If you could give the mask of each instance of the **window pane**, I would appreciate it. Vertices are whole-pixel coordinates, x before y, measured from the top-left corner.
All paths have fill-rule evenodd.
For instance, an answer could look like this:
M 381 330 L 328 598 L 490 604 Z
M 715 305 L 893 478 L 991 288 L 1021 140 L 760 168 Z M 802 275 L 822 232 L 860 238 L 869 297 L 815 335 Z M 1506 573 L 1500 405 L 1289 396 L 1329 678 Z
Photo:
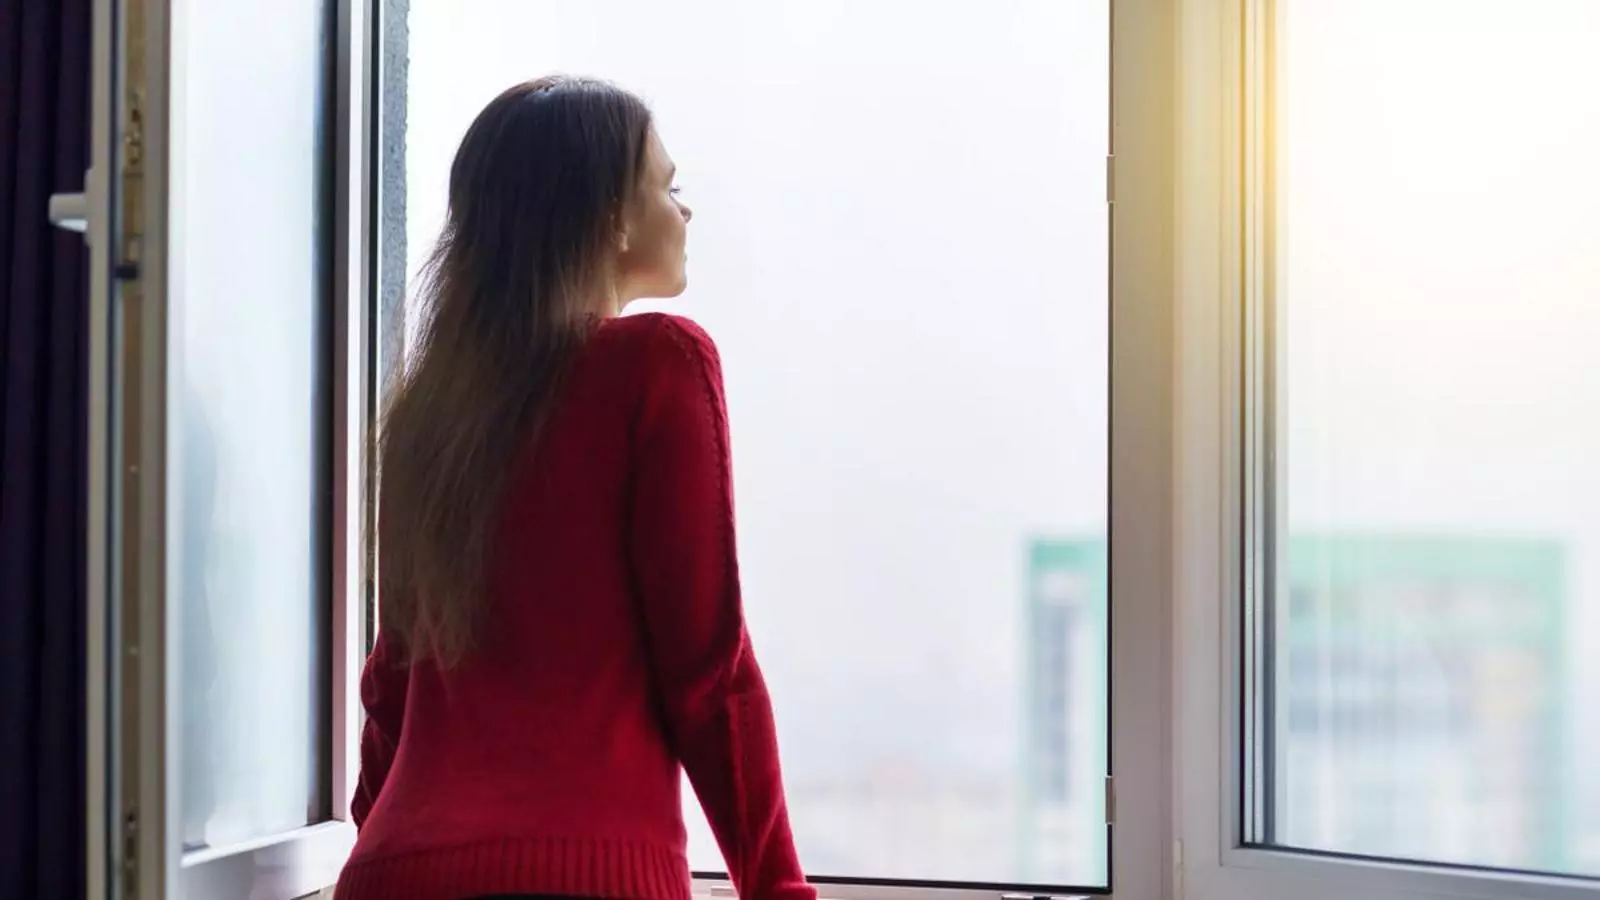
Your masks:
M 779 717 L 792 812 L 803 860 L 813 875 L 1099 886 L 1107 879 L 1103 779 L 1106 771 L 1107 233 L 1104 176 L 1108 141 L 1109 29 L 1107 0 L 1027 0 L 994 8 L 978 4 L 820 0 L 673 3 L 411 0 L 406 144 L 408 253 L 413 272 L 442 224 L 448 164 L 461 134 L 480 106 L 508 84 L 554 70 L 605 76 L 641 92 L 654 106 L 692 207 L 689 294 L 670 306 L 703 322 L 722 345 L 731 406 L 746 604 Z M 722 862 L 695 809 L 691 860 L 698 870 L 720 871 Z
M 1600 358 L 1600 102 L 1600 5 L 1589 0 L 1282 0 L 1282 372 L 1288 543 L 1281 545 L 1276 630 L 1276 842 L 1297 847 L 1428 861 L 1600 875 L 1600 657 Z
M 326 4 L 322 2 L 221 4 L 189 0 L 174 4 L 174 65 L 169 382 L 169 580 L 180 619 L 173 678 L 179 699 L 183 840 L 186 847 L 220 846 L 285 831 L 328 816 L 323 774 L 328 625 L 325 562 L 326 352 L 322 193 Z

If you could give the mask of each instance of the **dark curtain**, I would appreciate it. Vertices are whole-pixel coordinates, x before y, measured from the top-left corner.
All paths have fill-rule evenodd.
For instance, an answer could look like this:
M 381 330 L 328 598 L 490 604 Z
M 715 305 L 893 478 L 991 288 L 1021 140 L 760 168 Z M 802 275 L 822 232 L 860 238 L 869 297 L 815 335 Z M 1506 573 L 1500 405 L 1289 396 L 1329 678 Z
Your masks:
M 51 229 L 46 220 L 49 193 L 81 191 L 88 158 L 90 54 L 90 0 L 0 0 L 0 593 L 0 898 L 80 898 L 84 896 L 85 785 L 85 559 L 87 255 L 81 236 Z

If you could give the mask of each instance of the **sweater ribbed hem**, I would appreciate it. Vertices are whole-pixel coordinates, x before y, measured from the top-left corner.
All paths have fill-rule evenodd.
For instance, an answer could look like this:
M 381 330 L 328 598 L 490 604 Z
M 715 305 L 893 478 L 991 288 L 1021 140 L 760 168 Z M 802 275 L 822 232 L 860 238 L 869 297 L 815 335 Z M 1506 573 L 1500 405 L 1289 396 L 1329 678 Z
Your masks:
M 687 861 L 682 853 L 653 845 L 596 839 L 554 838 L 502 839 L 373 858 L 354 859 L 345 867 L 336 887 L 335 900 L 451 900 L 478 895 L 522 893 L 636 900 L 690 900 L 691 878 Z

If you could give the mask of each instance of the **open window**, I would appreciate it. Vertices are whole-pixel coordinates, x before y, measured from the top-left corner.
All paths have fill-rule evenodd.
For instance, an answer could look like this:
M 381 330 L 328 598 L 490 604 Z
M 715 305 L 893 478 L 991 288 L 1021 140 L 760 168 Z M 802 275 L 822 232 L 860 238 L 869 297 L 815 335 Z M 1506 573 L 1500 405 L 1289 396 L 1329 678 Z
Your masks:
M 1600 431 L 1592 414 L 1600 383 L 1588 339 L 1600 324 L 1600 112 L 1591 87 L 1600 82 L 1600 6 L 1561 0 L 1518 2 L 1252 0 L 1192 4 L 1186 16 L 1188 197 L 1201 213 L 1186 222 L 1182 373 L 1187 445 L 1179 624 L 1184 650 L 1179 707 L 1184 860 L 1197 897 L 1585 897 L 1600 894 L 1600 784 L 1589 761 L 1600 755 L 1600 519 L 1592 505 Z M 1225 226 L 1205 232 L 1204 210 Z
M 365 575 L 366 453 L 375 325 L 366 288 L 366 8 L 348 0 L 216 4 L 199 0 L 124 0 L 94 4 L 94 160 L 85 193 L 92 262 L 89 686 L 90 896 L 292 899 L 330 885 L 354 841 L 347 806 L 355 772 Z

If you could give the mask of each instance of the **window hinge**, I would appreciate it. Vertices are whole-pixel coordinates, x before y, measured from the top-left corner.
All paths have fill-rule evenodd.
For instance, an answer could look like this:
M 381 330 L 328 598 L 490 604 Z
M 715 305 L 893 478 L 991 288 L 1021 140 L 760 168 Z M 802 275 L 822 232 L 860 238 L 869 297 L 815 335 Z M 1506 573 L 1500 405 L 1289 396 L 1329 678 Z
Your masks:
M 1175 900 L 1184 900 L 1186 887 L 1185 882 L 1184 855 L 1183 841 L 1175 839 L 1173 851 L 1172 895 Z
M 1107 825 L 1116 825 L 1116 798 L 1114 776 L 1106 776 L 1105 781 L 1105 816 Z
M 125 814 L 122 825 L 122 846 L 121 873 L 123 880 L 122 900 L 136 900 L 138 893 L 138 806 L 129 806 Z
M 1106 202 L 1113 205 L 1115 201 L 1115 154 L 1106 156 L 1106 170 L 1105 175 L 1106 189 Z

